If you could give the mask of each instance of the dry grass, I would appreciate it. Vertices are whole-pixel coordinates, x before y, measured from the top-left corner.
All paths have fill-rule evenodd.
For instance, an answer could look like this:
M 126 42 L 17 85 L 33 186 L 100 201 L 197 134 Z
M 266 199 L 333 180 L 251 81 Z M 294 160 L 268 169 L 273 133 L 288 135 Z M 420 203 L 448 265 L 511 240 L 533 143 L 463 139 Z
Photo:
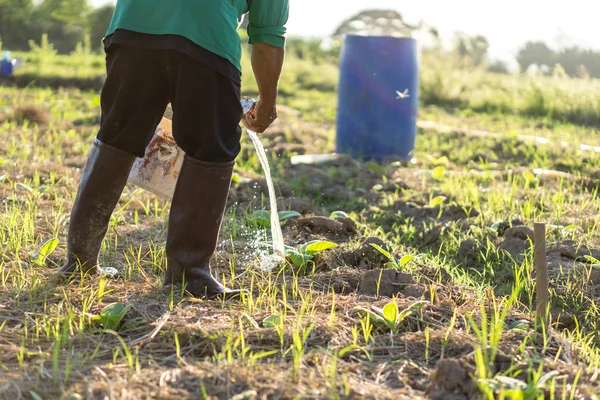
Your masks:
M 3 116 L 0 115 L 0 121 L 3 120 L 9 122 L 13 121 L 20 125 L 26 123 L 31 124 L 35 124 L 39 126 L 44 126 L 48 124 L 50 117 L 49 112 L 41 106 L 33 104 L 18 104 L 10 111 Z

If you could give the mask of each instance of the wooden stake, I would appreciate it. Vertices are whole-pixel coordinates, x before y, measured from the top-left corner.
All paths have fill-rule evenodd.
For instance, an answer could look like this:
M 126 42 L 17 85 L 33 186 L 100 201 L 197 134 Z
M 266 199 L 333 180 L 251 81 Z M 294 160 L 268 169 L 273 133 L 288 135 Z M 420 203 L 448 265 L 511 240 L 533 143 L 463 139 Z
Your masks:
M 548 279 L 546 253 L 546 239 L 545 235 L 546 231 L 545 223 L 534 223 L 534 255 L 536 274 L 536 299 L 537 307 L 536 309 L 538 318 L 545 324 L 548 322 L 548 306 L 549 302 Z

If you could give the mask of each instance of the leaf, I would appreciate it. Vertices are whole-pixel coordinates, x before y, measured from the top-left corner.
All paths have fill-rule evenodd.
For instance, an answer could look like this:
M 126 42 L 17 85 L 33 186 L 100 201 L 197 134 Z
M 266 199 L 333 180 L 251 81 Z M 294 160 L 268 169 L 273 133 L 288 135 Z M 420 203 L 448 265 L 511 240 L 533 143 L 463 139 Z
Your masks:
M 379 165 L 373 162 L 369 162 L 368 164 L 367 162 L 367 168 L 371 171 L 380 174 L 385 174 L 385 170 Z
M 290 260 L 295 266 L 299 267 L 303 267 L 307 265 L 310 260 L 312 260 L 312 256 L 304 253 L 300 253 L 294 249 L 293 250 L 289 250 L 287 251 L 287 255 Z
M 116 302 L 108 305 L 102 309 L 100 315 L 93 318 L 93 320 L 98 321 L 103 328 L 111 330 L 116 330 L 121 322 L 123 318 L 132 306 L 131 304 L 126 306 L 121 303 Z
M 32 262 L 38 266 L 43 266 L 46 259 L 50 254 L 54 251 L 58 244 L 58 238 L 52 238 L 43 244 L 41 248 L 37 251 L 33 253 L 32 258 Z
M 538 388 L 542 388 L 549 380 L 554 378 L 558 376 L 560 372 L 556 371 L 551 371 L 545 374 L 538 380 L 537 385 Z
M 414 303 L 409 307 L 400 312 L 399 317 L 398 315 L 397 321 L 398 323 L 402 321 L 408 317 L 411 314 L 416 311 L 417 311 L 430 303 L 430 302 L 425 300 L 421 300 Z
M 377 244 L 371 243 L 370 245 L 391 261 L 396 267 L 397 263 L 393 256 L 387 251 Z
M 376 306 L 372 306 L 371 305 L 370 310 L 374 313 L 384 321 L 385 321 L 385 316 L 382 308 Z
M 444 166 L 437 166 L 437 167 L 433 169 L 432 174 L 433 179 L 437 180 L 441 180 L 444 178 L 445 172 L 446 170 Z
M 24 184 L 20 182 L 19 182 L 15 184 L 17 188 L 21 188 L 26 190 L 31 193 L 34 190 L 31 187 Z
M 92 105 L 95 106 L 100 106 L 101 102 L 100 96 L 98 95 L 97 95 L 92 98 Z
M 585 259 L 589 261 L 591 263 L 596 265 L 600 265 L 600 261 L 593 257 L 588 255 L 584 255 Z
M 577 225 L 569 225 L 565 227 L 564 226 L 564 231 L 568 231 L 575 230 L 579 228 Z
M 338 352 L 338 357 L 342 357 L 349 352 L 354 350 L 356 349 L 360 349 L 360 346 L 359 346 L 355 344 L 349 344 L 351 345 L 347 346 Z
M 283 221 L 285 220 L 294 218 L 298 218 L 302 216 L 303 215 L 298 212 L 294 211 L 282 211 L 278 212 L 279 221 Z
M 527 384 L 524 382 L 515 378 L 499 375 L 497 375 L 494 379 L 498 382 L 500 383 L 503 388 L 507 388 L 510 390 L 524 390 L 527 388 Z
M 262 352 L 260 353 L 256 353 L 251 356 L 252 359 L 257 360 L 279 353 L 279 350 L 271 350 L 269 351 Z
M 37 392 L 30 391 L 30 393 L 33 399 L 36 400 L 43 400 L 41 396 L 36 393 Z
M 498 232 L 498 230 L 500 226 L 503 222 L 504 221 L 500 220 L 491 225 L 490 229 L 495 232 Z
M 527 183 L 532 183 L 536 181 L 536 179 L 535 175 L 530 172 L 526 171 L 522 173 L 523 177 Z
M 374 309 L 379 310 L 379 312 L 368 309 L 361 307 L 355 307 L 355 310 L 362 311 L 362 312 L 370 315 L 371 321 L 375 324 L 382 324 L 386 325 L 387 324 L 385 319 L 383 316 L 382 310 L 376 307 L 371 307 Z
M 434 208 L 440 205 L 446 201 L 447 199 L 447 197 L 443 196 L 437 196 L 431 200 L 430 205 L 431 208 Z
M 517 320 L 509 325 L 508 329 L 511 330 L 527 330 L 529 327 L 529 321 L 525 320 Z
M 398 308 L 396 303 L 395 302 L 391 302 L 383 307 L 383 315 L 386 320 L 390 323 L 395 325 L 397 317 L 398 317 Z
M 448 166 L 449 164 L 449 160 L 447 156 L 443 156 L 434 160 L 433 161 L 434 164 L 440 166 Z
M 331 219 L 340 218 L 349 218 L 349 216 L 346 212 L 342 211 L 334 211 L 330 216 Z
M 276 314 L 273 314 L 263 320 L 263 327 L 266 328 L 275 328 L 281 326 L 282 321 L 280 315 Z
M 236 183 L 240 183 L 241 181 L 241 179 L 239 175 L 235 173 L 233 173 L 232 176 L 232 182 Z
M 53 238 L 49 240 L 42 246 L 42 247 L 39 252 L 44 258 L 48 256 L 54 251 L 57 246 L 58 242 L 58 238 Z
M 270 217 L 270 212 L 267 210 L 256 210 L 251 214 L 250 219 L 256 224 L 261 227 L 266 228 L 270 227 L 271 226 Z
M 312 241 L 300 247 L 301 252 L 309 255 L 313 255 L 322 251 L 334 248 L 336 248 L 338 245 L 332 242 L 326 241 Z
M 404 267 L 411 262 L 415 260 L 415 258 L 414 256 L 406 255 L 400 259 L 399 264 L 402 267 Z

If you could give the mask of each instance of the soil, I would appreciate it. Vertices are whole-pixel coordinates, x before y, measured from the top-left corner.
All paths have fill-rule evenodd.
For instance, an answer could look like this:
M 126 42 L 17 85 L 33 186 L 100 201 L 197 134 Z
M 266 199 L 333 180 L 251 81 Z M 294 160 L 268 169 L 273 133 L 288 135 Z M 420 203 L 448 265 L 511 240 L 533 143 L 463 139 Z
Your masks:
M 155 199 L 143 192 L 128 206 L 127 201 L 134 188 L 129 186 L 118 207 L 125 207 L 121 219 L 110 228 L 107 246 L 119 239 L 117 247 L 106 251 L 103 265 L 119 267 L 125 280 L 110 281 L 104 298 L 91 312 L 98 313 L 102 306 L 117 300 L 134 305 L 125 322 L 123 337 L 140 358 L 142 372 L 134 373 L 121 364 L 113 364 L 113 352 L 121 344 L 96 332 L 73 339 L 75 351 L 89 350 L 89 344 L 98 345 L 99 364 L 74 372 L 67 388 L 97 399 L 116 393 L 123 398 L 198 398 L 200 381 L 215 398 L 229 398 L 245 392 L 247 398 L 328 398 L 332 378 L 325 370 L 330 352 L 342 351 L 354 340 L 353 329 L 361 325 L 354 308 L 387 305 L 393 297 L 401 310 L 419 299 L 433 300 L 418 318 L 409 316 L 399 332 L 374 333 L 371 343 L 364 343 L 360 332 L 358 342 L 372 351 L 369 357 L 356 348 L 337 358 L 339 385 L 347 385 L 349 398 L 398 399 L 476 399 L 474 346 L 479 340 L 467 331 L 469 314 L 479 324 L 481 299 L 475 289 L 456 282 L 455 264 L 479 268 L 484 241 L 461 235 L 456 263 L 450 261 L 448 271 L 416 260 L 405 273 L 389 268 L 389 259 L 371 245 L 378 245 L 398 260 L 403 247 L 435 257 L 450 232 L 464 234 L 474 225 L 482 228 L 486 210 L 469 209 L 445 193 L 433 193 L 414 169 L 397 166 L 384 173 L 347 157 L 316 165 L 293 165 L 285 162 L 278 180 L 278 207 L 300 212 L 302 217 L 285 222 L 283 229 L 287 244 L 296 245 L 315 239 L 333 240 L 339 247 L 316 255 L 313 275 L 298 277 L 298 287 L 290 288 L 291 268 L 258 278 L 247 270 L 256 264 L 256 238 L 233 234 L 233 227 L 225 226 L 214 264 L 215 275 L 229 276 L 232 264 L 236 279 L 227 283 L 243 286 L 255 285 L 256 292 L 277 296 L 285 294 L 290 316 L 302 307 L 296 296 L 316 296 L 313 330 L 307 335 L 299 380 L 293 384 L 291 355 L 279 356 L 282 341 L 287 346 L 294 341 L 292 329 L 287 326 L 282 334 L 261 324 L 273 311 L 257 307 L 247 319 L 240 304 L 197 301 L 178 297 L 170 300 L 158 287 L 166 262 L 162 250 L 166 234 L 165 217 L 144 211 L 144 204 Z M 0 300 L 0 312 L 7 323 L 0 332 L 0 363 L 9 369 L 0 381 L 6 397 L 19 398 L 15 386 L 27 394 L 39 373 L 41 390 L 53 387 L 45 366 L 40 371 L 37 354 L 53 349 L 51 342 L 27 348 L 24 370 L 19 369 L 16 351 L 23 342 L 23 314 L 30 318 L 40 312 L 31 293 L 19 297 L 21 304 L 15 304 L 15 293 L 30 288 L 15 288 L 9 280 Z M 553 240 L 546 250 L 552 289 L 563 296 L 574 290 L 566 276 L 576 277 L 577 288 L 596 299 L 600 298 L 600 273 L 585 256 L 600 258 L 600 251 L 563 238 Z M 64 161 L 50 160 L 7 166 L 11 181 L 22 182 L 33 177 L 35 168 L 46 179 L 52 171 L 65 178 L 55 185 L 67 211 L 86 157 L 74 150 L 74 140 L 64 137 Z M 324 127 L 318 124 L 304 124 L 290 111 L 264 135 L 268 148 L 283 155 L 323 152 Z M 573 365 L 586 363 L 576 348 L 571 355 L 557 349 L 565 338 L 555 330 L 581 324 L 585 313 L 559 304 L 553 312 L 558 324 L 551 329 L 544 368 L 558 371 L 572 381 L 577 373 Z M 508 218 L 489 237 L 502 253 L 517 260 L 532 250 L 533 231 L 519 220 Z M 266 181 L 248 175 L 232 185 L 229 206 L 245 212 L 268 207 Z M 224 336 L 239 319 L 245 345 L 255 354 L 273 351 L 278 355 L 249 367 L 246 360 L 211 362 L 230 340 Z M 507 370 L 517 349 L 525 343 L 537 346 L 529 332 L 505 331 L 502 337 L 495 372 Z M 38 245 L 55 232 L 46 215 L 55 215 L 56 197 L 46 193 L 37 200 L 35 241 Z M 75 311 L 90 298 L 89 286 L 99 287 L 97 276 L 85 282 L 62 287 Z M 60 221 L 59 246 L 36 278 L 46 279 L 64 259 L 67 217 Z M 13 182 L 0 182 L 0 201 L 7 206 L 27 203 L 28 190 L 15 188 Z M 35 249 L 31 241 L 16 254 L 3 254 L 4 267 L 8 272 L 27 267 L 28 252 Z M 46 312 L 55 317 L 61 299 L 53 287 L 39 289 L 52 305 Z M 386 232 L 398 233 L 398 222 L 414 230 L 412 241 L 394 241 Z M 599 389 L 592 371 L 581 372 L 580 384 Z M 332 205 L 349 212 L 356 211 L 352 218 L 329 218 Z M 431 208 L 430 197 L 445 196 L 445 203 Z M 126 257 L 136 260 L 131 271 L 122 269 Z M 507 323 L 531 317 L 511 312 Z M 178 337 L 182 358 L 175 357 L 174 334 Z M 60 354 L 62 366 L 72 355 Z M 446 339 L 449 325 L 455 324 L 451 335 Z M 48 389 L 50 398 L 61 396 Z M 133 224 L 135 211 L 139 220 Z
M 366 272 L 362 280 L 358 293 L 363 295 L 374 296 L 392 297 L 400 293 L 415 283 L 413 276 L 409 274 L 401 273 L 392 269 L 387 269 L 383 270 L 375 270 Z
M 333 240 L 346 240 L 358 233 L 355 222 L 348 218 L 337 218 L 333 219 L 319 216 L 301 218 L 296 222 L 299 230 L 312 235 L 313 234 L 322 235 Z
M 390 261 L 388 258 L 378 250 L 372 246 L 374 244 L 391 253 L 391 248 L 382 240 L 375 237 L 369 237 L 362 242 L 357 250 L 344 252 L 342 255 L 344 262 L 348 265 L 361 270 L 368 270 L 376 268 L 380 268 Z
M 431 382 L 427 390 L 427 394 L 431 400 L 469 400 L 478 393 L 478 388 L 472 378 L 475 372 L 474 366 L 465 360 L 445 359 L 438 362 L 434 372 L 431 377 Z

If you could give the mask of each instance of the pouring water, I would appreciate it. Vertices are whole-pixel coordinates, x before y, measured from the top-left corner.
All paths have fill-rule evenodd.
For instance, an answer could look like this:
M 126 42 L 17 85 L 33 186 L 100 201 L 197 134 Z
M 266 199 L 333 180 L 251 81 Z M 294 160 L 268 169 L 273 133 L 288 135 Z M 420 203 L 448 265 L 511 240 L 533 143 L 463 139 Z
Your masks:
M 265 175 L 265 179 L 268 187 L 270 207 L 270 221 L 274 255 L 270 257 L 264 258 L 262 260 L 264 269 L 272 269 L 281 261 L 285 255 L 285 249 L 282 231 L 280 225 L 275 191 L 270 171 L 270 168 L 264 147 L 261 142 L 257 134 L 250 130 L 246 130 L 256 150 Z

